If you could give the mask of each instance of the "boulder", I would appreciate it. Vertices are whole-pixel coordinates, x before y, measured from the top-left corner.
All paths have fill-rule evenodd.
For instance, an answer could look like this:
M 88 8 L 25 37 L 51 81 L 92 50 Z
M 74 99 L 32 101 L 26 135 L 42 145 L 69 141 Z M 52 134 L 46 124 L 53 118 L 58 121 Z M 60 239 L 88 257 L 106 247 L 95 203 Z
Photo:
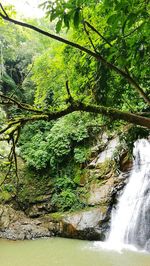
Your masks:
M 67 216 L 62 219 L 62 229 L 61 236 L 65 237 L 82 239 L 93 240 L 104 240 L 105 236 L 105 233 L 107 225 L 108 209 L 104 207 L 100 207 L 96 208 L 92 208 L 88 210 L 84 211 L 80 211 L 72 214 L 68 214 Z

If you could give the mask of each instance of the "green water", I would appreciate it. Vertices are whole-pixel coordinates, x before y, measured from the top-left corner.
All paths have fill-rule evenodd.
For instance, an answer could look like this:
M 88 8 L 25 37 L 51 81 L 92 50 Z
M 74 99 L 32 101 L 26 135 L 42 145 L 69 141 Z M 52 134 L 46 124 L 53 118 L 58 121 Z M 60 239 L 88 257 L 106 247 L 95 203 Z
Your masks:
M 45 239 L 30 241 L 12 241 L 0 240 L 0 266 L 150 266 L 150 254 L 136 252 L 126 251 L 119 253 L 118 252 L 105 250 L 95 246 L 94 242 L 76 240 L 72 240 L 60 238 L 54 238 L 50 239 Z

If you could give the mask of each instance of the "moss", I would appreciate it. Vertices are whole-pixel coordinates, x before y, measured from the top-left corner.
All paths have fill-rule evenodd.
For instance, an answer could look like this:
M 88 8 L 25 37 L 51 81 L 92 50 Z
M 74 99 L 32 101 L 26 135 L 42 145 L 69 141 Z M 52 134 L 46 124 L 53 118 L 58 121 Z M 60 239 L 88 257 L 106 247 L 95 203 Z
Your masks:
M 50 214 L 50 215 L 53 220 L 57 220 L 58 221 L 62 219 L 64 217 L 65 213 L 59 212 L 54 213 Z
M 100 209 L 101 212 L 105 214 L 108 208 L 106 204 L 104 205 L 100 205 L 92 206 L 88 206 L 84 207 L 84 210 L 83 208 L 78 210 L 74 210 L 74 211 L 70 213 L 71 212 L 67 212 L 63 213 L 62 218 L 64 215 L 64 217 L 68 214 L 73 216 L 75 214 L 79 214 L 85 212 L 91 211 L 95 209 Z
M 58 222 L 62 220 L 69 212 L 53 212 L 55 213 L 50 213 L 42 215 L 42 219 L 46 220 L 50 221 L 49 220 L 54 222 Z
M 12 194 L 10 192 L 6 191 L 2 191 L 0 194 L 0 203 L 5 203 L 11 200 L 12 198 Z
M 79 186 L 83 186 L 85 185 L 87 180 L 87 176 L 86 172 L 88 172 L 84 169 L 80 169 L 82 168 L 79 166 L 75 168 L 74 176 L 74 180 L 73 178 L 74 183 L 78 185 Z
M 101 177 L 105 177 L 105 175 L 109 173 L 111 170 L 112 172 L 112 168 L 113 170 L 115 166 L 115 161 L 111 159 L 110 161 L 109 159 L 107 160 L 103 163 L 97 165 L 97 169 L 99 169 L 100 178 Z
M 14 176 L 5 178 L 6 174 L 7 173 L 1 172 L 2 176 L 0 176 L 0 182 L 1 186 L 0 187 L 0 203 L 10 202 L 14 197 L 16 195 L 15 178 Z
M 25 168 L 21 175 L 18 192 L 18 201 L 24 204 L 29 203 L 35 203 L 41 201 L 43 201 L 43 197 L 45 197 L 45 195 L 48 195 L 51 189 L 51 182 L 50 177 L 42 175 L 42 176 L 39 175 L 31 171 L 27 168 Z

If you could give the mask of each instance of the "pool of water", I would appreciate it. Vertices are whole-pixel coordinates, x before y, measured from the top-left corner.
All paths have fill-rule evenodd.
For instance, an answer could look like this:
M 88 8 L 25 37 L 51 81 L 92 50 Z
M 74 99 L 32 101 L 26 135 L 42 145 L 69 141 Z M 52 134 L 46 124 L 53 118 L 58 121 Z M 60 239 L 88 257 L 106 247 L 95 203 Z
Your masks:
M 114 251 L 108 249 L 103 247 L 99 242 L 94 242 L 75 240 L 59 238 L 53 238 L 49 239 L 46 239 L 18 241 L 0 240 L 0 266 L 150 266 L 150 254 L 143 252 L 138 252 L 126 250 L 120 252 Z

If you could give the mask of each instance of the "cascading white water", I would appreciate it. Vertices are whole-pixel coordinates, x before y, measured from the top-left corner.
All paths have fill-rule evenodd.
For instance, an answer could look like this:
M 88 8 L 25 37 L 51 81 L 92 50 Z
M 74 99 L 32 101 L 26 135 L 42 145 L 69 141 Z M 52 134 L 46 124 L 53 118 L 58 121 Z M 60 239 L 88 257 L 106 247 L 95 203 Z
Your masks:
M 136 246 L 136 247 L 150 250 L 150 141 L 143 139 L 135 141 L 133 154 L 134 156 L 134 161 L 133 168 L 130 175 L 128 183 L 125 188 L 119 200 L 117 207 L 112 212 L 111 227 L 109 236 L 108 241 L 111 246 L 117 247 L 123 244 L 130 244 Z

